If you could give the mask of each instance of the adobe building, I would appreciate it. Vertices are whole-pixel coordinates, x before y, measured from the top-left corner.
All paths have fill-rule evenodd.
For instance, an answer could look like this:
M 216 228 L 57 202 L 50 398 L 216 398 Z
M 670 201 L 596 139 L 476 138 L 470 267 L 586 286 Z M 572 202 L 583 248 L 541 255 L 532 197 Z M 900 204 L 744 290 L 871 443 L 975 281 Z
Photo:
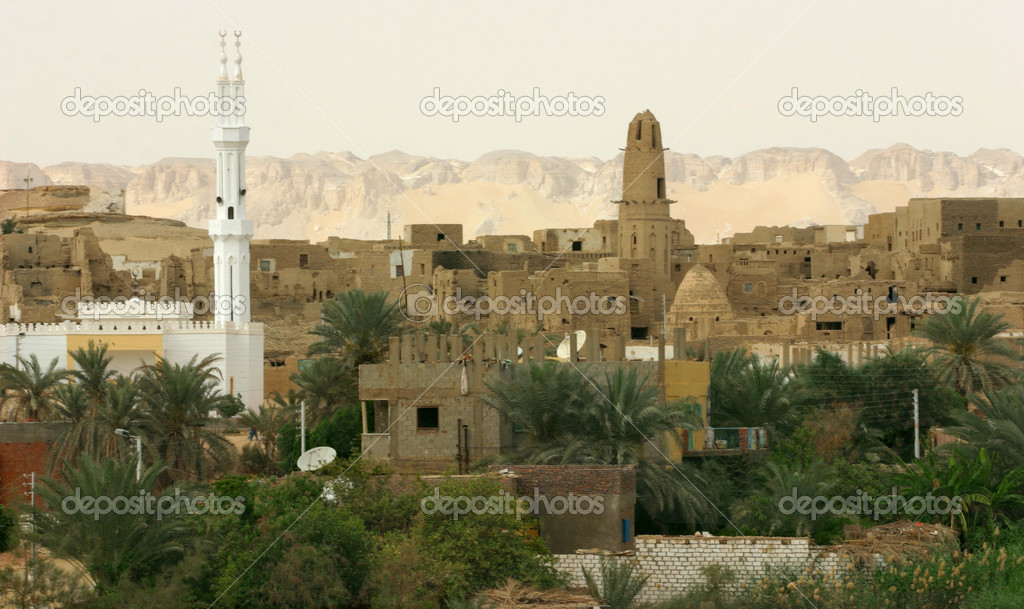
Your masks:
M 392 337 L 387 363 L 361 365 L 359 372 L 359 399 L 364 402 L 362 448 L 365 457 L 389 462 L 397 471 L 429 473 L 465 472 L 481 458 L 512 452 L 526 442 L 525 434 L 487 404 L 490 384 L 526 373 L 526 364 L 551 361 L 555 346 L 538 334 L 520 340 L 514 335 L 487 333 L 468 347 L 461 337 L 423 334 Z M 659 400 L 694 400 L 699 410 L 696 415 L 706 428 L 708 424 L 707 399 L 711 365 L 706 361 L 685 361 L 686 347 L 678 335 L 672 358 L 666 358 L 666 344 L 659 339 L 654 361 L 626 360 L 625 351 L 626 337 L 619 337 L 609 345 L 600 344 L 600 331 L 596 328 L 587 332 L 588 339 L 577 352 L 574 335 L 570 335 L 570 361 L 557 364 L 577 366 L 588 378 L 599 378 L 624 365 L 638 370 L 641 377 L 658 388 Z M 688 440 L 681 434 L 659 439 L 659 448 L 652 456 L 666 455 L 675 462 L 683 459 Z M 766 447 L 763 431 L 750 431 L 748 437 L 757 438 L 755 450 Z M 692 438 L 702 443 L 704 431 L 694 431 Z

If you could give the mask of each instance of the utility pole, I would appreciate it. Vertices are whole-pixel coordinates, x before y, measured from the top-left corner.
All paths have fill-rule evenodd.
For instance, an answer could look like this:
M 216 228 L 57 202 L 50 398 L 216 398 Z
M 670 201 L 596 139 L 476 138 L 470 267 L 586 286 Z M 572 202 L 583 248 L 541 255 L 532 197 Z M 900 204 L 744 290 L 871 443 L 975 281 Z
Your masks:
M 136 481 L 141 482 L 142 467 L 143 463 L 142 448 L 142 440 L 141 435 L 135 435 L 137 453 L 136 476 Z
M 661 296 L 663 312 L 663 321 L 662 334 L 663 338 L 667 341 L 667 314 L 666 295 L 662 294 Z
M 914 451 L 915 459 L 920 459 L 920 449 L 919 426 L 919 394 L 918 389 L 914 388 L 913 393 L 914 421 Z
M 306 418 L 305 399 L 300 404 L 300 451 L 303 455 L 306 451 Z
M 31 472 L 30 483 L 30 505 L 33 511 L 34 512 L 35 483 L 36 476 L 35 472 Z M 34 563 L 35 549 L 35 545 L 33 540 L 30 547 L 30 562 Z M 30 516 L 33 520 L 32 529 L 34 533 L 34 513 Z
M 29 559 L 25 565 L 25 581 L 30 587 L 30 599 L 35 591 L 31 589 L 34 579 L 31 572 L 34 567 L 35 547 L 34 539 L 30 544 L 30 554 Z M 29 485 L 30 489 L 30 504 L 32 508 L 28 514 L 30 531 L 34 533 L 34 514 L 35 482 L 35 472 L 31 472 Z M 30 600 L 30 607 L 34 608 L 36 606 Z M 27 474 L 22 474 L 23 478 Z

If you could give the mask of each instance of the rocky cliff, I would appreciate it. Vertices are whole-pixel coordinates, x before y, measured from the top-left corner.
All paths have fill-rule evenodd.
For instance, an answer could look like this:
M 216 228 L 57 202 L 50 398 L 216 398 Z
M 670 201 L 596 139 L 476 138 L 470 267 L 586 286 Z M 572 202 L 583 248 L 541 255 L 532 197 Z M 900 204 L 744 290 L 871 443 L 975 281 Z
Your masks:
M 419 156 L 393 151 L 362 159 L 348 152 L 320 152 L 289 157 L 250 157 L 247 161 L 248 215 L 256 221 L 256 236 L 321 240 L 330 235 L 359 238 L 382 238 L 386 230 L 386 215 L 390 211 L 395 235 L 405 222 L 464 223 L 469 238 L 481 233 L 530 234 L 534 229 L 558 226 L 587 226 L 599 218 L 614 217 L 614 204 L 621 191 L 622 159 L 544 157 L 514 149 L 487 153 L 471 162 Z M 757 224 L 864 222 L 868 213 L 887 211 L 915 196 L 1024 196 L 1024 158 L 1011 151 L 982 149 L 967 157 L 899 145 L 868 151 L 849 162 L 824 149 L 769 148 L 733 158 L 667 152 L 666 165 L 670 196 L 679 201 L 672 213 L 685 220 L 700 242 L 710 242 L 732 231 L 748 230 Z M 82 183 L 111 193 L 124 189 L 128 213 L 173 218 L 202 229 L 214 211 L 214 165 L 211 159 L 169 158 L 138 167 L 68 162 L 44 168 L 25 163 L 0 162 L 0 189 L 24 188 L 24 177 L 33 177 L 32 186 Z

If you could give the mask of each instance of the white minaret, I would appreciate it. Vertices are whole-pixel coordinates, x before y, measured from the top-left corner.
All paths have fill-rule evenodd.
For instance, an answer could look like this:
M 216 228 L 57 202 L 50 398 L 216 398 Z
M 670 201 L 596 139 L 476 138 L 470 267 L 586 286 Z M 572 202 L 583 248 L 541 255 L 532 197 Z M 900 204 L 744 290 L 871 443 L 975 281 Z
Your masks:
M 215 312 L 215 322 L 246 323 L 250 321 L 250 240 L 254 233 L 253 221 L 245 217 L 245 149 L 249 140 L 249 129 L 244 123 L 244 82 L 241 70 L 240 40 L 241 32 L 235 30 L 236 46 L 233 75 L 229 78 L 228 73 L 225 36 L 227 32 L 220 32 L 222 49 L 218 82 L 219 107 L 217 125 L 213 130 L 212 137 L 217 153 L 217 181 L 216 218 L 209 221 L 209 232 L 214 244 L 214 286 L 215 302 L 210 304 Z M 224 111 L 228 104 L 227 100 L 232 100 L 231 111 Z

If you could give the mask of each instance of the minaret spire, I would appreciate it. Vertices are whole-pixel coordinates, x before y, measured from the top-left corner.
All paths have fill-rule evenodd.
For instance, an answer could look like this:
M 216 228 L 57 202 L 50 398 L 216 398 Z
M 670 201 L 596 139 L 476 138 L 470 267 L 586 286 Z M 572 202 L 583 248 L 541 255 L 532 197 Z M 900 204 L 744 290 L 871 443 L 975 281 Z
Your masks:
M 225 38 L 228 33 L 222 29 L 219 33 L 221 40 L 221 46 L 220 67 L 218 81 L 228 81 L 226 46 L 226 42 Z
M 241 68 L 240 31 L 234 31 L 236 51 L 234 74 L 230 80 L 227 76 L 226 31 L 220 31 L 221 47 L 220 70 L 217 89 L 220 100 L 217 124 L 213 129 L 213 142 L 217 151 L 216 165 L 217 177 L 216 215 L 209 223 L 209 233 L 214 244 L 214 286 L 215 302 L 211 304 L 217 322 L 249 323 L 250 319 L 250 252 L 249 243 L 254 233 L 253 221 L 246 218 L 245 150 L 249 141 L 249 127 L 245 126 L 244 116 L 245 102 Z
M 242 58 L 240 51 L 240 38 L 242 33 L 239 29 L 234 32 L 236 39 L 235 45 L 236 49 L 236 56 L 234 60 L 235 68 L 232 80 L 240 82 L 244 80 L 242 74 L 241 66 Z

